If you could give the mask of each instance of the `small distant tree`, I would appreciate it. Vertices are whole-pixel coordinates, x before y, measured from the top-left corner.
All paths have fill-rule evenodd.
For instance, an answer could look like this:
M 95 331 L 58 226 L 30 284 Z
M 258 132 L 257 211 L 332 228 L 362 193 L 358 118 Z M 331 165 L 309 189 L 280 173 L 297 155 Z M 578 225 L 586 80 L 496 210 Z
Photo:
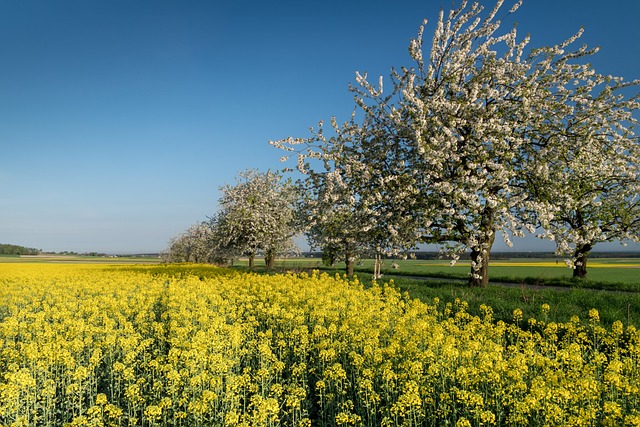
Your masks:
M 170 240 L 169 247 L 163 254 L 163 258 L 165 262 L 182 262 L 205 263 L 211 262 L 214 244 L 213 235 L 213 231 L 207 222 L 201 222 L 192 225 L 184 232 L 175 237 Z
M 37 255 L 43 251 L 40 249 L 30 248 L 17 245 L 9 244 L 0 244 L 0 254 L 7 255 Z
M 223 229 L 222 233 L 225 237 L 225 247 L 232 248 L 236 252 L 249 257 L 249 267 L 253 268 L 255 256 L 261 251 L 264 255 L 266 265 L 268 269 L 273 267 L 276 256 L 282 253 L 290 253 L 296 246 L 292 239 L 297 232 L 295 217 L 295 210 L 297 195 L 291 180 L 283 180 L 279 173 L 268 172 L 262 173 L 251 169 L 239 173 L 235 185 L 225 185 L 220 188 L 222 194 L 219 200 L 219 223 Z

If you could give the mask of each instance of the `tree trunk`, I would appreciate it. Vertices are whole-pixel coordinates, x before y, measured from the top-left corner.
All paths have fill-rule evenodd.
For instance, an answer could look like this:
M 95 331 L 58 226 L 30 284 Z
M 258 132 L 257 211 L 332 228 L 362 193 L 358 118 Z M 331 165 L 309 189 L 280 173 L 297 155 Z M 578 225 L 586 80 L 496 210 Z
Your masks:
M 252 269 L 254 265 L 255 255 L 255 253 L 251 253 L 249 256 L 249 269 Z
M 380 253 L 376 253 L 376 255 L 374 265 L 374 271 L 373 276 L 374 280 L 382 277 L 381 273 L 382 259 L 381 255 Z
M 574 263 L 573 276 L 574 278 L 585 279 L 587 275 L 587 259 L 590 252 L 593 246 L 590 244 L 584 244 L 578 246 L 575 251 L 574 256 Z
M 490 252 L 495 239 L 495 231 L 489 238 L 485 245 L 481 245 L 480 248 L 473 249 L 470 255 L 472 264 L 471 269 L 471 275 L 469 281 L 469 286 L 476 287 L 487 286 L 489 282 L 489 266 Z M 481 264 L 480 269 L 474 269 L 474 264 Z
M 275 251 L 271 250 L 267 250 L 265 253 L 265 262 L 267 270 L 271 270 L 274 266 L 275 262 Z
M 353 277 L 354 273 L 355 260 L 355 256 L 354 255 L 350 253 L 346 253 L 345 259 L 346 265 L 346 273 L 348 277 Z

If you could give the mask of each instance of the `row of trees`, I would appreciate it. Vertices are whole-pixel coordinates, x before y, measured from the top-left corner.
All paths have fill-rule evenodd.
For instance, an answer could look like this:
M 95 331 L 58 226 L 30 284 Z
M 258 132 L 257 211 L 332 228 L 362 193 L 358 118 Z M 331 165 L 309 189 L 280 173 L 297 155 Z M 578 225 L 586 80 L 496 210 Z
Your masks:
M 274 173 L 245 172 L 234 186 L 223 186 L 219 212 L 207 221 L 196 225 L 173 241 L 169 253 L 180 254 L 180 260 L 219 262 L 263 252 L 269 266 L 277 252 L 289 249 L 294 233 L 305 232 L 312 248 L 320 248 L 327 261 L 344 260 L 351 275 L 356 258 L 366 253 L 376 257 L 404 255 L 421 244 L 439 244 L 455 263 L 463 250 L 471 253 L 470 285 L 487 285 L 490 252 L 498 233 L 510 246 L 512 238 L 532 234 L 557 242 L 557 252 L 566 256 L 577 277 L 585 277 L 588 253 L 598 242 L 638 240 L 640 233 L 640 143 L 633 131 L 640 102 L 638 95 L 627 96 L 640 82 L 599 74 L 586 60 L 598 50 L 575 45 L 583 31 L 557 45 L 528 50 L 529 36 L 518 39 L 515 26 L 505 33 L 499 33 L 501 0 L 487 13 L 480 4 L 463 1 L 460 7 L 440 14 L 427 56 L 424 46 L 425 21 L 408 47 L 414 67 L 391 70 L 391 91 L 384 91 L 382 78 L 374 85 L 365 74 L 356 73 L 356 85 L 350 87 L 355 99 L 354 114 L 343 124 L 332 118 L 328 133 L 321 121 L 308 138 L 290 138 L 270 143 L 297 158 L 297 170 L 303 175 L 295 185 Z M 517 12 L 520 1 L 505 16 Z
M 42 250 L 11 244 L 0 244 L 0 255 L 35 255 L 39 254 Z
M 249 258 L 249 267 L 253 267 L 256 254 L 263 254 L 268 269 L 272 268 L 277 255 L 293 255 L 299 251 L 292 238 L 301 230 L 296 213 L 297 191 L 291 180 L 286 180 L 278 173 L 269 172 L 263 173 L 256 170 L 247 170 L 238 174 L 235 185 L 226 184 L 220 188 L 221 196 L 218 202 L 219 210 L 211 217 L 190 227 L 183 233 L 173 238 L 170 242 L 169 248 L 163 255 L 166 261 L 226 264 L 232 264 L 234 260 L 242 256 Z
M 462 251 L 469 250 L 472 261 L 470 285 L 487 284 L 490 251 L 498 233 L 510 245 L 512 238 L 531 233 L 557 242 L 557 252 L 567 256 L 576 276 L 585 277 L 588 253 L 598 242 L 638 240 L 640 226 L 640 145 L 633 129 L 637 124 L 638 96 L 624 96 L 640 82 L 599 74 L 586 60 L 598 50 L 575 45 L 583 30 L 561 44 L 528 50 L 529 36 L 518 39 L 515 25 L 506 33 L 499 33 L 501 0 L 487 14 L 481 5 L 464 1 L 459 8 L 440 13 L 428 55 L 423 50 L 425 21 L 408 48 L 415 67 L 391 70 L 392 91 L 384 92 L 382 78 L 374 85 L 365 74 L 356 74 L 354 115 L 342 125 L 333 118 L 328 136 L 322 122 L 308 138 L 287 138 L 271 143 L 297 157 L 297 169 L 303 173 L 309 237 L 325 251 L 342 254 L 349 265 L 362 250 L 373 250 L 379 254 L 397 254 L 424 243 L 439 243 L 455 261 Z M 514 14 L 522 2 L 516 3 L 506 15 Z

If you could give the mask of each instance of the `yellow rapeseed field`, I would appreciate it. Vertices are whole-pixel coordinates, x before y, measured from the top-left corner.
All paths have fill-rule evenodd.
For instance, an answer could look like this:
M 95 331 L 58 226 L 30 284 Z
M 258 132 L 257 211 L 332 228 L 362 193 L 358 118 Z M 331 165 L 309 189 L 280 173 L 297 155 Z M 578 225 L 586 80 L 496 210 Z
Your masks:
M 518 309 L 511 324 L 494 321 L 490 307 L 482 307 L 483 317 L 470 316 L 463 300 L 450 305 L 413 300 L 388 285 L 369 286 L 324 274 L 259 275 L 222 272 L 218 275 L 176 274 L 176 267 L 163 275 L 162 268 L 91 265 L 0 264 L 0 426 L 534 426 L 640 426 L 640 332 L 617 321 L 610 330 L 600 327 L 597 310 L 592 310 L 585 324 L 575 318 L 565 324 L 546 321 L 547 305 L 540 306 L 540 318 L 524 322 Z

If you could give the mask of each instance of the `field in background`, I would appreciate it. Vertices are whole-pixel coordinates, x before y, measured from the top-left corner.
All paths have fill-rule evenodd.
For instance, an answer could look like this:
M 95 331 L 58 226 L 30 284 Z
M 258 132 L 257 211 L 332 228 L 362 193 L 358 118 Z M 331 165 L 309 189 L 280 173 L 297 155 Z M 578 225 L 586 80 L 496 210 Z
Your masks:
M 0 263 L 6 262 L 13 263 L 17 262 L 34 263 L 97 263 L 120 264 L 155 264 L 161 262 L 160 258 L 148 256 L 98 256 L 76 255 L 43 254 L 45 255 L 4 255 L 0 256 Z
M 572 275 L 572 270 L 566 266 L 562 260 L 539 258 L 512 258 L 492 260 L 490 264 L 490 275 L 492 282 L 502 281 L 514 283 L 543 284 L 551 284 L 555 282 L 568 285 Z M 382 269 L 384 275 L 420 276 L 441 278 L 462 279 L 467 278 L 470 268 L 469 260 L 460 260 L 453 266 L 446 260 L 385 260 Z M 599 282 L 617 284 L 638 285 L 636 290 L 640 291 L 640 258 L 595 258 L 588 262 L 588 278 L 586 282 Z M 53 263 L 96 263 L 119 264 L 160 264 L 161 258 L 149 256 L 97 256 L 48 254 L 32 256 L 0 256 L 0 262 Z M 332 267 L 325 267 L 319 258 L 291 258 L 276 260 L 276 270 L 310 270 L 317 269 L 340 272 L 344 270 L 344 263 L 338 263 Z M 359 273 L 373 272 L 373 260 L 366 259 L 358 262 L 355 269 Z M 264 261 L 258 258 L 255 263 L 257 272 L 264 269 Z M 247 267 L 248 263 L 246 259 L 241 259 L 234 266 Z M 397 263 L 397 268 L 393 268 L 393 263 Z
M 492 261 L 490 271 L 492 284 L 484 288 L 469 288 L 465 282 L 470 268 L 468 261 L 459 261 L 453 268 L 445 260 L 398 260 L 399 268 L 393 269 L 389 260 L 385 261 L 383 268 L 383 276 L 379 283 L 393 281 L 396 288 L 426 302 L 438 298 L 445 302 L 453 302 L 457 299 L 469 302 L 469 312 L 479 316 L 482 305 L 493 307 L 496 320 L 511 321 L 514 309 L 522 310 L 524 319 L 538 317 L 540 304 L 546 303 L 550 305 L 549 319 L 565 323 L 573 314 L 585 319 L 591 308 L 598 308 L 603 325 L 610 325 L 617 320 L 640 327 L 640 258 L 600 258 L 590 261 L 587 281 L 575 281 L 571 279 L 571 271 L 561 260 L 556 264 L 556 259 L 516 258 L 507 260 L 501 259 Z M 146 257 L 118 257 L 120 258 L 56 255 L 31 257 L 0 257 L 0 265 L 8 262 L 56 264 L 124 264 L 136 269 L 136 264 L 154 264 L 151 268 L 159 274 L 175 267 L 163 265 L 159 259 Z M 323 266 L 321 260 L 316 258 L 278 259 L 274 272 L 323 270 L 332 275 L 344 273 L 344 263 L 331 267 Z M 373 260 L 363 260 L 356 268 L 357 275 L 363 283 L 371 284 Z M 208 266 L 192 266 L 193 275 L 207 277 Z M 263 259 L 256 259 L 254 271 L 265 272 Z M 236 269 L 243 270 L 247 268 L 247 260 L 241 260 L 234 265 Z

